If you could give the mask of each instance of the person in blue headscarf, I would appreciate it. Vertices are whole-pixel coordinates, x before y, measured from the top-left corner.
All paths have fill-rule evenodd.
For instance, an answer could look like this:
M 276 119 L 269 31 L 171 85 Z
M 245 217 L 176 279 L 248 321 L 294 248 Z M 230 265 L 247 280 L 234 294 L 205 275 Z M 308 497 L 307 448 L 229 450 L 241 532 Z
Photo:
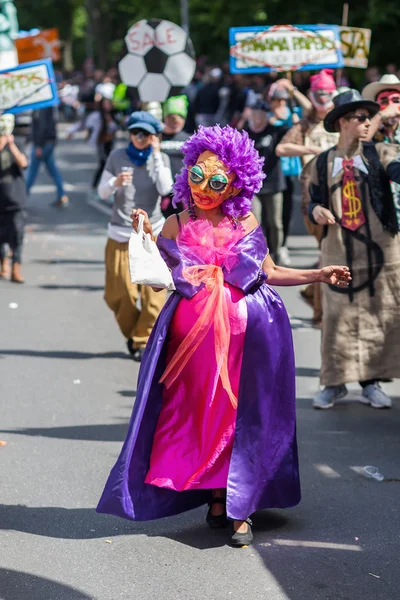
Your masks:
M 127 341 L 128 349 L 134 360 L 141 361 L 151 331 L 165 301 L 165 292 L 156 293 L 150 287 L 133 284 L 130 279 L 129 266 L 128 244 L 131 232 L 131 214 L 133 209 L 143 209 L 149 215 L 155 237 L 161 230 L 165 221 L 161 211 L 161 198 L 171 193 L 173 183 L 169 157 L 160 151 L 160 136 L 163 126 L 157 118 L 144 111 L 138 111 L 131 114 L 127 122 L 130 138 L 129 147 L 113 150 L 107 160 L 98 188 L 99 196 L 104 200 L 114 196 L 113 211 L 108 227 L 108 239 L 105 252 L 106 276 L 104 297 L 107 304 L 114 313 L 121 331 Z M 141 298 L 141 310 L 136 306 L 139 294 Z

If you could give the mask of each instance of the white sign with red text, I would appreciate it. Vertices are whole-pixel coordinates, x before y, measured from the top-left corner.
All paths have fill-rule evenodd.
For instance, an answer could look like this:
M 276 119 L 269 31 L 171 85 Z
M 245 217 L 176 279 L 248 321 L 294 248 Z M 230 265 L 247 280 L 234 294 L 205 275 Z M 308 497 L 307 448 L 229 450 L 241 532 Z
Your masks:
M 167 21 L 161 21 L 159 25 L 154 29 L 147 20 L 141 20 L 130 28 L 125 38 L 125 41 L 129 52 L 136 54 L 143 57 L 148 51 L 154 47 L 158 48 L 169 55 L 184 51 L 187 38 L 187 34 L 182 28 L 175 24 Z
M 128 86 L 137 88 L 140 98 L 144 102 L 155 101 L 164 102 L 169 96 L 180 92 L 182 88 L 190 83 L 193 77 L 196 66 L 193 47 L 190 39 L 185 31 L 177 25 L 169 21 L 154 19 L 139 21 L 130 28 L 125 38 L 128 54 L 119 62 L 119 70 L 122 81 Z

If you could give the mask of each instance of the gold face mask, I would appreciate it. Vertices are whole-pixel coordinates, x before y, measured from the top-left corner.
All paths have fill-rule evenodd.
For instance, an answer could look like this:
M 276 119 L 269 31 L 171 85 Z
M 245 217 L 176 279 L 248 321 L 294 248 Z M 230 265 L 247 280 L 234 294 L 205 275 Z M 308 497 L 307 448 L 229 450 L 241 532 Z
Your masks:
M 202 210 L 210 210 L 215 208 L 222 204 L 225 200 L 238 194 L 240 190 L 236 188 L 232 185 L 236 175 L 233 173 L 229 173 L 228 167 L 213 153 L 209 151 L 205 151 L 199 157 L 195 165 L 189 168 L 188 177 L 188 182 L 190 187 L 193 200 L 197 207 Z

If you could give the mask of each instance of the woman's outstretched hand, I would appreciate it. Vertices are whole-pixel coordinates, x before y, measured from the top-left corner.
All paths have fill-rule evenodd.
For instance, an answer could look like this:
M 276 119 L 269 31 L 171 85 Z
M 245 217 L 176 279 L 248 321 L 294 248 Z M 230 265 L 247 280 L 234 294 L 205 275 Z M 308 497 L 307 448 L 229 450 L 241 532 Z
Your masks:
M 352 278 L 348 266 L 328 266 L 320 269 L 320 276 L 319 281 L 323 283 L 334 285 L 341 287 L 347 287 Z
M 149 219 L 148 215 L 144 210 L 140 209 L 134 209 L 132 212 L 131 216 L 132 220 L 132 226 L 135 231 L 139 230 L 138 229 L 139 219 L 139 215 L 143 215 L 144 216 L 144 220 L 143 227 L 144 233 L 152 235 L 152 226 Z

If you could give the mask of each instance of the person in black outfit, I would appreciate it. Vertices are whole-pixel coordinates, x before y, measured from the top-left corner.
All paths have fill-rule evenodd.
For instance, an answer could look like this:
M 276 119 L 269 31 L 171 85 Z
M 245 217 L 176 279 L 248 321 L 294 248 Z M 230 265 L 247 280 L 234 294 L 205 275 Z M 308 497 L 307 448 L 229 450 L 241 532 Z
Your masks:
M 186 96 L 182 96 L 170 97 L 164 104 L 163 109 L 164 121 L 165 127 L 162 134 L 161 151 L 168 155 L 170 159 L 171 169 L 173 180 L 175 180 L 175 176 L 181 171 L 183 164 L 183 155 L 182 148 L 185 142 L 190 136 L 184 129 L 186 119 L 188 111 L 188 101 Z M 164 217 L 167 218 L 171 215 L 183 211 L 183 206 L 180 202 L 175 209 L 172 203 L 173 195 L 171 194 L 162 199 L 161 208 Z
M 8 277 L 8 268 L 7 245 L 10 249 L 12 254 L 12 262 L 11 281 L 18 283 L 24 282 L 21 272 L 21 259 L 24 229 L 24 215 L 23 211 L 26 200 L 25 184 L 22 170 L 26 168 L 28 163 L 26 157 L 16 144 L 12 132 L 14 124 L 14 116 L 6 114 L 0 117 L 0 278 Z
M 245 128 L 251 139 L 255 141 L 255 146 L 261 156 L 265 158 L 264 167 L 264 172 L 266 176 L 263 183 L 263 187 L 257 195 L 259 201 L 261 205 L 261 224 L 268 242 L 270 253 L 274 261 L 279 264 L 280 260 L 279 252 L 283 244 L 283 223 L 282 219 L 283 193 L 286 189 L 286 183 L 280 160 L 275 153 L 275 149 L 278 144 L 288 129 L 286 125 L 275 124 L 277 120 L 276 116 L 271 115 L 269 106 L 264 100 L 258 100 L 251 110 L 250 117 Z

